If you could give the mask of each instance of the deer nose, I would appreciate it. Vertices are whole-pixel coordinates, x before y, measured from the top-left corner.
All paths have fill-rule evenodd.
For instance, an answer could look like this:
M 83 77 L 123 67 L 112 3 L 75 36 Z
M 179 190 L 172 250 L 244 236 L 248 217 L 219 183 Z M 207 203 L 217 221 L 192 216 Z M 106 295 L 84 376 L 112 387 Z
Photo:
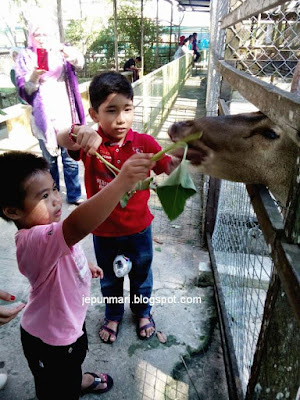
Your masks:
M 173 124 L 169 127 L 168 132 L 168 134 L 172 141 L 173 140 L 174 140 L 178 138 L 179 137 L 178 132 L 180 131 L 179 126 L 182 123 L 178 122 Z

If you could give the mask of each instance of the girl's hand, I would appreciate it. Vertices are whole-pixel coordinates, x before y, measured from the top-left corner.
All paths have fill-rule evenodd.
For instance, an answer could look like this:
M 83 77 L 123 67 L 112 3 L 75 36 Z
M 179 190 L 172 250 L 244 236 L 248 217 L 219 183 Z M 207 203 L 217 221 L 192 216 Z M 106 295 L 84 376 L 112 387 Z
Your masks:
M 103 272 L 103 270 L 98 266 L 90 262 L 88 264 L 91 272 L 92 274 L 92 278 L 96 278 L 100 277 L 100 279 L 102 279 L 104 275 Z
M 155 166 L 155 162 L 151 161 L 152 154 L 140 153 L 136 153 L 126 160 L 122 167 L 120 172 L 117 177 L 120 181 L 124 184 L 126 192 L 129 191 L 135 187 L 136 183 L 147 178 L 150 170 Z

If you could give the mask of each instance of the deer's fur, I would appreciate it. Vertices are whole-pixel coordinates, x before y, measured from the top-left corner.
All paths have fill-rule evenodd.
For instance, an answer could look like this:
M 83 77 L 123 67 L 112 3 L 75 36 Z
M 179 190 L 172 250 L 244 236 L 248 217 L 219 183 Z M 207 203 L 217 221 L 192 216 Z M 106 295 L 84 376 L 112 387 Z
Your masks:
M 284 205 L 287 201 L 289 188 L 297 154 L 297 147 L 285 132 L 273 123 L 270 119 L 260 112 L 255 112 L 228 116 L 208 117 L 194 120 L 178 122 L 169 127 L 169 135 L 174 142 L 192 133 L 201 131 L 203 135 L 200 139 L 190 143 L 187 157 L 194 164 L 198 165 L 201 172 L 217 178 L 240 182 L 266 185 L 276 198 Z

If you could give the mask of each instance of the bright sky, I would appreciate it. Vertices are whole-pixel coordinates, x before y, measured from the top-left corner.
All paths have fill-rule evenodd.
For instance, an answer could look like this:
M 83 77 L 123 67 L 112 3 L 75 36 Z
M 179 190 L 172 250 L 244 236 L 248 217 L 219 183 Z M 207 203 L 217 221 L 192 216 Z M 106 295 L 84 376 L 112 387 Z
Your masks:
M 177 7 L 177 3 L 178 2 L 174 1 L 173 12 L 173 24 L 179 24 L 182 19 L 181 26 L 187 26 L 200 27 L 209 26 L 210 13 L 200 12 L 179 12 Z M 171 18 L 171 5 L 168 1 L 164 0 L 159 0 L 159 19 L 164 20 L 170 22 Z M 157 0 L 148 1 L 146 0 L 144 8 L 145 8 L 145 15 L 156 19 L 156 14 Z

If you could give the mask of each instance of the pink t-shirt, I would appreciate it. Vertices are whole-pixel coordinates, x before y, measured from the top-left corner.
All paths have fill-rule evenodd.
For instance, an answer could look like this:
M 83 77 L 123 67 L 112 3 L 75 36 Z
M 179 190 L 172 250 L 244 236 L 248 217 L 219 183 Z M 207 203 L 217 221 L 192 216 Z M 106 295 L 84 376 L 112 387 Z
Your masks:
M 83 334 L 82 327 L 86 316 L 87 304 L 83 303 L 82 298 L 90 295 L 91 273 L 85 255 L 79 243 L 69 248 L 63 239 L 62 222 L 46 225 L 41 225 L 28 229 L 19 230 L 16 234 L 17 258 L 20 272 L 28 278 L 31 288 L 28 301 L 21 319 L 21 325 L 30 334 L 41 339 L 45 343 L 55 346 L 69 345 L 73 343 Z

